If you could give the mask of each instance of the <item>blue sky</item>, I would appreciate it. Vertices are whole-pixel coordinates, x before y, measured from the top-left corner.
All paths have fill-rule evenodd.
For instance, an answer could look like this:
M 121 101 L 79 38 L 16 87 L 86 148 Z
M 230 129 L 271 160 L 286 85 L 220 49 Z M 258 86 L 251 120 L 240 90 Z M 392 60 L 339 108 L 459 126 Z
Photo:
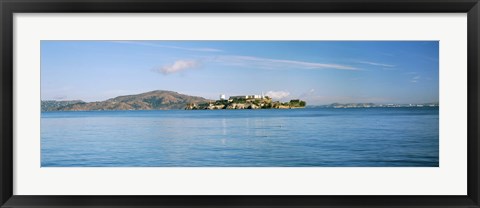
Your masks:
M 438 102 L 439 92 L 439 72 L 438 57 L 439 43 L 435 41 L 41 41 L 41 100 L 70 100 L 99 101 L 122 95 L 135 94 L 155 90 L 170 90 L 189 95 L 200 96 L 211 99 L 217 99 L 221 93 L 227 96 L 264 93 L 278 100 L 301 99 L 312 105 L 357 102 L 392 103 L 415 103 Z

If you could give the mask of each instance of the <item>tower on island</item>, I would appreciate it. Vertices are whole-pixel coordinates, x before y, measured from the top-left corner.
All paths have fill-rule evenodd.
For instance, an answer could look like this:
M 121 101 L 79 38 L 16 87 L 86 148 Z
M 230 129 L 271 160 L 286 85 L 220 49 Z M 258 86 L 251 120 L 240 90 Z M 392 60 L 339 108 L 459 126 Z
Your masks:
M 225 100 L 226 98 L 225 94 L 220 94 L 220 100 Z

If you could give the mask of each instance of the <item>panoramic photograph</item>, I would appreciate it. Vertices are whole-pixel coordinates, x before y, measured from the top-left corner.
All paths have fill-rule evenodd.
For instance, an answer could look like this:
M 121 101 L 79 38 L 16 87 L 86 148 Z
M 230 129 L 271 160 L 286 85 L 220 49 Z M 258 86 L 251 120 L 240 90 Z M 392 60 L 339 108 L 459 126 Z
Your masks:
M 106 40 L 93 41 L 73 40 L 42 40 L 41 46 L 41 167 L 439 167 L 439 41 L 253 41 L 222 40 L 216 41 Z

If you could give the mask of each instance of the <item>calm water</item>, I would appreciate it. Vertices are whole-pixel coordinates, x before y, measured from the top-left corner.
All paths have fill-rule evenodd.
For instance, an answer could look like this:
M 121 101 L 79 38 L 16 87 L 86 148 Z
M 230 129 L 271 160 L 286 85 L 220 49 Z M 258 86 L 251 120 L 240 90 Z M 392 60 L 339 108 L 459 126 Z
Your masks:
M 126 111 L 92 112 L 43 112 L 41 120 L 41 167 L 207 167 L 408 167 L 413 166 L 438 167 L 439 129 L 438 108 L 362 108 L 360 109 L 305 109 L 283 110 L 230 110 L 196 111 L 175 110 L 167 111 Z

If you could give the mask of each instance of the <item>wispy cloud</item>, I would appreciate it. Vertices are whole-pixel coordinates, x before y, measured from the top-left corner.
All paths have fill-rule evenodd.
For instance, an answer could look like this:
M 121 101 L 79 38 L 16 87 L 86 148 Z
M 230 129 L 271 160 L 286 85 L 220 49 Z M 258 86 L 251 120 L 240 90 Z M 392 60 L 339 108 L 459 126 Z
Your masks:
M 214 61 L 217 62 L 229 65 L 242 66 L 259 68 L 272 69 L 284 69 L 288 68 L 307 69 L 326 69 L 349 70 L 361 70 L 351 66 L 346 65 L 325 63 L 311 62 L 300 61 L 296 60 L 280 59 L 272 59 L 259 57 L 247 56 L 243 56 L 233 55 L 231 56 L 219 56 L 215 57 Z
M 421 77 L 422 76 L 417 76 L 419 75 L 415 76 L 410 80 L 412 83 L 417 83 Z
M 127 44 L 137 45 L 153 47 L 166 48 L 174 49 L 191 51 L 206 52 L 221 52 L 224 50 L 212 48 L 198 48 L 182 47 L 167 45 L 158 44 L 149 42 L 139 41 L 110 41 L 114 43 Z
M 313 89 L 311 89 L 308 91 L 301 94 L 300 94 L 299 98 L 303 99 L 308 98 L 306 99 L 314 97 L 319 97 L 316 92 L 315 89 L 311 88 Z
M 345 65 L 320 63 L 299 61 L 294 60 L 276 59 L 272 59 L 249 56 L 218 56 L 214 57 L 205 57 L 201 59 L 202 65 L 205 64 L 207 65 L 213 63 L 222 64 L 232 66 L 237 66 L 257 68 L 276 70 L 292 69 L 326 69 L 349 70 L 361 70 L 359 69 Z M 167 75 L 194 68 L 200 66 L 200 61 L 192 60 L 176 60 L 173 64 L 161 66 L 153 70 L 163 74 Z
M 168 65 L 166 65 L 159 68 L 155 69 L 155 71 L 159 72 L 165 75 L 167 75 L 183 71 L 190 69 L 197 68 L 195 67 L 199 66 L 199 62 L 194 60 L 178 60 L 173 63 L 174 64 Z
M 381 63 L 366 61 L 358 61 L 358 63 L 370 65 L 375 66 L 383 67 L 392 68 L 396 66 L 394 65 Z
M 290 94 L 289 92 L 285 91 L 268 91 L 265 95 L 270 97 L 274 99 L 281 99 L 289 96 Z

